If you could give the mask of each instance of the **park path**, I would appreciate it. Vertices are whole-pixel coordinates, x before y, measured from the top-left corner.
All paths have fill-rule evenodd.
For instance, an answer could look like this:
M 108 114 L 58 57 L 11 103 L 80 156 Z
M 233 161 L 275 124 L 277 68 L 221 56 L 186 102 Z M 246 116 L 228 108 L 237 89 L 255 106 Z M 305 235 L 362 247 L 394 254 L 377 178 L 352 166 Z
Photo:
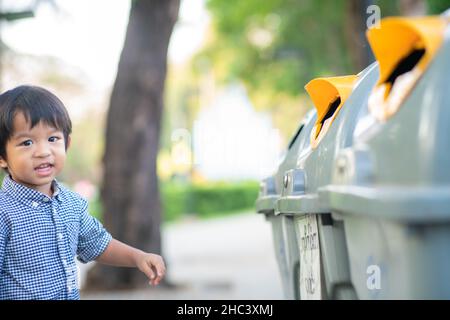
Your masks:
M 283 299 L 279 273 L 276 263 L 272 241 L 272 233 L 270 225 L 263 216 L 255 213 L 246 213 L 224 217 L 205 220 L 186 220 L 164 226 L 162 232 L 163 247 L 164 257 L 168 265 L 167 274 L 169 281 L 177 285 L 175 289 L 157 288 L 151 288 L 144 290 L 99 293 L 91 294 L 82 294 L 81 299 L 207 299 Z M 82 266 L 81 275 L 81 281 L 83 281 L 87 266 Z

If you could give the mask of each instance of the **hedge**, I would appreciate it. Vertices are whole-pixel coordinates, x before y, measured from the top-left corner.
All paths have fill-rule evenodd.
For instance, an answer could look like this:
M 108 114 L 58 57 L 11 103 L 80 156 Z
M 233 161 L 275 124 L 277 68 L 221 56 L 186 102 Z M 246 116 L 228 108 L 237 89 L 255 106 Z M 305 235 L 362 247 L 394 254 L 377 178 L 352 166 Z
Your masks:
M 163 221 L 173 221 L 178 219 L 185 215 L 194 215 L 200 217 L 207 217 L 229 213 L 247 209 L 253 208 L 258 194 L 259 186 L 258 182 L 245 182 L 237 183 L 224 182 L 220 183 L 210 183 L 206 185 L 194 185 L 175 183 L 165 183 L 161 184 L 161 190 L 163 217 Z M 91 214 L 102 221 L 102 206 L 98 198 L 91 200 L 89 208 Z
M 212 183 L 205 185 L 180 185 L 168 183 L 162 185 L 163 216 L 165 221 L 170 221 L 175 220 L 185 214 L 190 214 L 204 217 L 233 212 L 240 210 L 252 208 L 258 195 L 259 184 L 256 182 L 226 183 Z

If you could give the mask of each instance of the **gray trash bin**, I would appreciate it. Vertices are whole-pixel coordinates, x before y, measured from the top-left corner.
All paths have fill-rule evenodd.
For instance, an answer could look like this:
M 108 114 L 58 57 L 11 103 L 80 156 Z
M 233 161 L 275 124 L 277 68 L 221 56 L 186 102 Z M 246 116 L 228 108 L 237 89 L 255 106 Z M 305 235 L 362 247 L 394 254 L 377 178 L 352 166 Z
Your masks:
M 380 67 L 380 79 L 367 98 L 366 107 L 370 112 L 359 120 L 354 132 L 353 143 L 339 151 L 331 173 L 333 183 L 319 189 L 319 202 L 332 210 L 332 215 L 340 216 L 344 221 L 351 280 L 357 299 L 418 299 L 427 298 L 450 299 L 450 178 L 450 28 L 445 18 L 433 17 L 424 19 L 386 19 L 382 21 L 381 29 L 368 31 L 368 37 Z M 401 48 L 394 44 L 395 40 L 401 42 Z
M 317 100 L 315 93 L 311 94 L 318 110 L 311 111 L 305 118 L 276 174 L 262 182 L 260 194 L 256 204 L 258 212 L 265 213 L 267 218 L 272 224 L 276 254 L 283 280 L 283 285 L 286 297 L 306 299 L 355 298 L 355 293 L 351 284 L 343 220 L 340 216 L 332 213 L 330 209 L 320 203 L 318 193 L 319 188 L 330 184 L 332 180 L 332 168 L 339 150 L 344 149 L 352 144 L 354 131 L 357 120 L 367 114 L 367 108 L 363 109 L 368 94 L 378 79 L 378 67 L 374 63 L 354 78 L 343 77 L 314 80 L 309 88 L 311 92 L 317 89 L 320 96 L 325 88 L 330 93 L 327 100 Z M 317 133 L 323 123 L 316 120 L 332 119 L 324 125 L 325 131 Z M 336 110 L 329 112 L 336 97 L 341 98 L 341 102 L 334 106 Z M 346 88 L 350 82 L 351 88 Z
M 330 184 L 332 180 L 332 169 L 340 150 L 345 149 L 353 143 L 353 132 L 359 119 L 367 113 L 367 109 L 363 110 L 363 101 L 367 100 L 367 96 L 378 78 L 378 69 L 376 64 L 370 66 L 362 72 L 354 79 L 347 77 L 342 77 L 322 79 L 315 79 L 306 87 L 317 109 L 318 117 L 310 120 L 312 124 L 308 126 L 310 132 L 304 132 L 309 138 L 309 143 L 295 155 L 296 163 L 290 169 L 285 171 L 284 184 L 280 198 L 277 200 L 275 212 L 281 215 L 293 215 L 298 246 L 300 266 L 297 285 L 301 299 L 351 299 L 356 297 L 351 283 L 346 244 L 344 223 L 341 216 L 332 213 L 331 209 L 320 202 L 318 192 L 320 188 Z M 332 119 L 331 123 L 326 123 L 326 119 Z M 328 90 L 334 94 L 324 94 Z M 316 132 L 325 128 L 326 132 Z
M 446 275 L 450 267 L 450 78 L 450 31 L 448 17 L 409 18 L 384 18 L 380 29 L 373 29 L 368 32 L 369 41 L 378 61 L 361 72 L 353 85 L 351 94 L 338 103 L 328 96 L 322 94 L 324 87 L 318 87 L 319 96 L 308 88 L 317 110 L 310 113 L 275 175 L 265 182 L 257 202 L 258 211 L 264 213 L 272 223 L 278 259 L 287 297 L 307 299 L 369 299 L 450 298 L 450 276 Z M 275 185 L 271 195 L 266 186 Z
M 309 137 L 304 134 L 309 129 L 304 127 L 314 122 L 309 121 L 315 118 L 315 112 L 309 112 L 302 121 L 298 129 L 296 134 L 290 143 L 287 152 L 276 173 L 272 176 L 265 179 L 261 182 L 260 191 L 256 204 L 256 211 L 265 215 L 267 221 L 271 222 L 274 247 L 277 260 L 282 281 L 284 296 L 288 299 L 299 299 L 298 285 L 299 261 L 298 245 L 295 231 L 294 218 L 290 215 L 280 215 L 275 212 L 276 202 L 280 197 L 283 187 L 283 179 L 285 171 L 294 166 L 296 157 L 292 156 L 304 148 L 304 144 L 308 142 Z

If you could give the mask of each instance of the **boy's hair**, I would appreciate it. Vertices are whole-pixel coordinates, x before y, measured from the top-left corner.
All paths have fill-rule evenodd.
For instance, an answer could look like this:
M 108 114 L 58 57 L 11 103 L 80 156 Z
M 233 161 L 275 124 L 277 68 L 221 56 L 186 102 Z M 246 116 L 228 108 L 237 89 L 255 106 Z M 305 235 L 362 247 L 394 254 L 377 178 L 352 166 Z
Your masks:
M 66 151 L 68 138 L 71 133 L 72 127 L 71 121 L 67 111 L 64 105 L 59 98 L 47 90 L 43 88 L 35 86 L 22 85 L 8 91 L 0 95 L 0 156 L 6 160 L 6 147 L 7 141 L 11 138 L 14 129 L 13 126 L 14 117 L 19 113 L 23 114 L 27 122 L 31 123 L 31 128 L 42 121 L 46 124 L 62 131 L 64 136 Z

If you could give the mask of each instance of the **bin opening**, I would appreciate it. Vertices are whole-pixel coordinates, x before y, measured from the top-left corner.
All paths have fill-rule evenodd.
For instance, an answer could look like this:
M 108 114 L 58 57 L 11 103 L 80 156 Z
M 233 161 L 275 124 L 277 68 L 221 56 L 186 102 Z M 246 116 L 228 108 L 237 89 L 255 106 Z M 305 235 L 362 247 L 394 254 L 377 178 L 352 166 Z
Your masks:
M 290 150 L 295 143 L 303 128 L 304 128 L 304 124 L 302 124 L 299 128 L 294 136 L 290 142 L 288 146 L 288 150 Z
M 316 139 L 319 135 L 320 131 L 324 126 L 324 125 L 328 119 L 329 119 L 334 115 L 338 108 L 341 103 L 341 98 L 339 97 L 337 97 L 337 99 L 331 103 L 326 114 L 320 122 L 319 129 L 317 133 L 316 131 Z
M 317 78 L 310 81 L 305 87 L 306 90 L 314 104 L 317 111 L 317 119 L 314 127 L 311 133 L 311 145 L 313 149 L 317 147 L 319 143 L 325 135 L 345 101 L 350 94 L 357 79 L 356 75 L 352 75 L 348 76 L 323 78 Z
M 399 76 L 406 73 L 411 71 L 418 63 L 423 56 L 425 52 L 425 49 L 414 49 L 411 53 L 400 61 L 399 62 L 397 66 L 389 76 L 386 80 L 386 83 L 389 83 L 390 87 L 392 88 L 395 82 Z
M 369 110 L 378 120 L 385 120 L 397 112 L 400 106 L 423 73 L 437 52 L 444 38 L 444 33 L 447 23 L 442 17 L 426 17 L 424 18 L 387 18 L 382 20 L 380 28 L 372 28 L 367 31 L 367 37 L 380 68 L 380 78 L 369 97 Z

